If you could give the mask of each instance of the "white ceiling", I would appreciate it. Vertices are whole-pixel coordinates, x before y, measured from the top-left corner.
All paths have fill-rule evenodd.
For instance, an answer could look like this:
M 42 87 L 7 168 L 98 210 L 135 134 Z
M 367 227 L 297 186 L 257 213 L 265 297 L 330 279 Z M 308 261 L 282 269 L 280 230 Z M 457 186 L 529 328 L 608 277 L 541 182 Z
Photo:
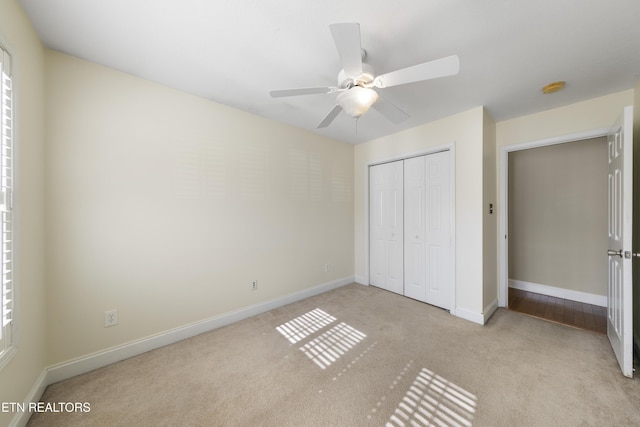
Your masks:
M 253 113 L 349 143 L 367 141 L 482 105 L 499 121 L 630 88 L 640 79 L 640 0 L 546 0 L 528 1 L 498 0 L 144 0 L 19 0 L 47 47 Z M 329 23 L 360 22 L 363 47 L 368 53 L 367 62 L 380 74 L 453 54 L 460 57 L 460 73 L 456 76 L 378 90 L 380 94 L 412 117 L 396 126 L 372 109 L 357 122 L 342 113 L 328 128 L 316 131 L 316 126 L 334 106 L 336 94 L 316 95 L 271 99 L 269 90 L 336 85 L 341 64 L 328 27 Z M 565 91 L 543 96 L 541 86 L 557 80 L 567 81 Z

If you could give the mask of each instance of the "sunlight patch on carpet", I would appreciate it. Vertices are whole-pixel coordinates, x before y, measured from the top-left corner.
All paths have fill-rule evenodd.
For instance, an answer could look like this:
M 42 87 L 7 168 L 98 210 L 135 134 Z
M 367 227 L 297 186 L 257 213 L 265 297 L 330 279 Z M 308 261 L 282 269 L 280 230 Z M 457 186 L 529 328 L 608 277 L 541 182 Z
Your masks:
M 304 339 L 320 329 L 324 328 L 335 321 L 337 319 L 320 309 L 317 308 L 304 314 L 275 328 L 279 332 L 293 344 L 294 344 Z
M 477 399 L 475 395 L 427 369 L 422 369 L 400 402 L 387 423 L 386 427 L 404 427 L 408 426 L 419 427 L 435 426 L 448 427 L 471 427 L 474 414 L 476 410 L 476 403 Z
M 342 322 L 306 344 L 300 349 L 321 368 L 325 369 L 354 347 L 361 341 L 366 338 L 365 334 L 350 326 Z

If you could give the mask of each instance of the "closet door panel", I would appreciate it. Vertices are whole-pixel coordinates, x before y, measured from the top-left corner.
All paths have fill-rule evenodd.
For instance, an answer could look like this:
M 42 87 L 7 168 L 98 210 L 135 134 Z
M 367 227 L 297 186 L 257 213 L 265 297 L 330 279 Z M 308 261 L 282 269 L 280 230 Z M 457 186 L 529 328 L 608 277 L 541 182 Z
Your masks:
M 386 286 L 386 247 L 385 228 L 384 224 L 386 215 L 384 203 L 384 189 L 386 180 L 387 170 L 382 165 L 369 168 L 370 192 L 370 237 L 369 251 L 370 263 L 370 284 L 385 288 Z
M 388 200 L 388 209 L 387 236 L 388 264 L 386 289 L 396 293 L 402 294 L 404 286 L 404 265 L 403 261 L 404 257 L 403 248 L 404 210 L 404 188 L 403 160 L 386 164 L 389 169 Z
M 450 167 L 449 159 L 450 153 L 447 151 L 426 156 L 426 190 L 428 197 L 426 223 L 426 240 L 428 244 L 426 263 L 427 272 L 426 295 L 425 302 L 447 309 L 451 307 L 451 280 L 450 276 L 451 258 L 451 221 L 450 200 L 451 194 L 450 183 Z
M 370 193 L 370 224 L 369 239 L 370 265 L 369 270 L 370 284 L 397 293 L 402 293 L 404 281 L 403 260 L 403 165 L 401 161 L 384 164 L 369 167 Z
M 451 220 L 450 153 L 448 151 L 370 167 L 370 284 L 447 309 L 451 307 Z
M 425 302 L 426 292 L 426 264 L 425 231 L 426 205 L 425 194 L 426 182 L 425 178 L 426 162 L 426 157 L 422 156 L 405 160 L 404 168 L 405 172 L 405 231 L 404 236 L 405 246 L 405 280 L 404 295 Z

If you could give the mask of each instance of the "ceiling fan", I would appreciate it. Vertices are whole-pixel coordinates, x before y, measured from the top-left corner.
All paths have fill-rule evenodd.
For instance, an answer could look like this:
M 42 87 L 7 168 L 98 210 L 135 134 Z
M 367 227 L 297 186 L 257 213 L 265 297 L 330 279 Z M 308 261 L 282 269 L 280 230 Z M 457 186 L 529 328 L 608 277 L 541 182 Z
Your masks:
M 380 96 L 373 88 L 384 88 L 437 78 L 455 75 L 459 73 L 459 59 L 457 55 L 450 56 L 375 76 L 372 66 L 362 61 L 366 60 L 366 51 L 361 46 L 360 24 L 356 23 L 338 23 L 329 25 L 343 68 L 338 75 L 338 86 L 316 87 L 271 91 L 270 95 L 274 98 L 304 95 L 337 93 L 337 104 L 319 124 L 317 128 L 327 127 L 343 110 L 350 116 L 357 119 L 368 111 L 371 106 L 396 125 L 409 117 L 405 112 Z

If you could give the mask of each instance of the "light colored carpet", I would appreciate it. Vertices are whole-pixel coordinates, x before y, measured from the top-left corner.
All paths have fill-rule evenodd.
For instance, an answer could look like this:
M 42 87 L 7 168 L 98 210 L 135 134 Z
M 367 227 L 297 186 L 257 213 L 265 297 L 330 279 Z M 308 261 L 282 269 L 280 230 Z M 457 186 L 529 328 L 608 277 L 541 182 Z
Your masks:
M 483 426 L 640 426 L 640 380 L 623 378 L 606 337 L 499 309 L 484 327 L 457 318 L 440 309 L 375 288 L 353 284 L 49 386 L 41 400 L 48 402 L 90 402 L 90 413 L 35 413 L 28 426 L 362 426 L 366 425 L 415 426 L 438 425 L 452 427 Z

